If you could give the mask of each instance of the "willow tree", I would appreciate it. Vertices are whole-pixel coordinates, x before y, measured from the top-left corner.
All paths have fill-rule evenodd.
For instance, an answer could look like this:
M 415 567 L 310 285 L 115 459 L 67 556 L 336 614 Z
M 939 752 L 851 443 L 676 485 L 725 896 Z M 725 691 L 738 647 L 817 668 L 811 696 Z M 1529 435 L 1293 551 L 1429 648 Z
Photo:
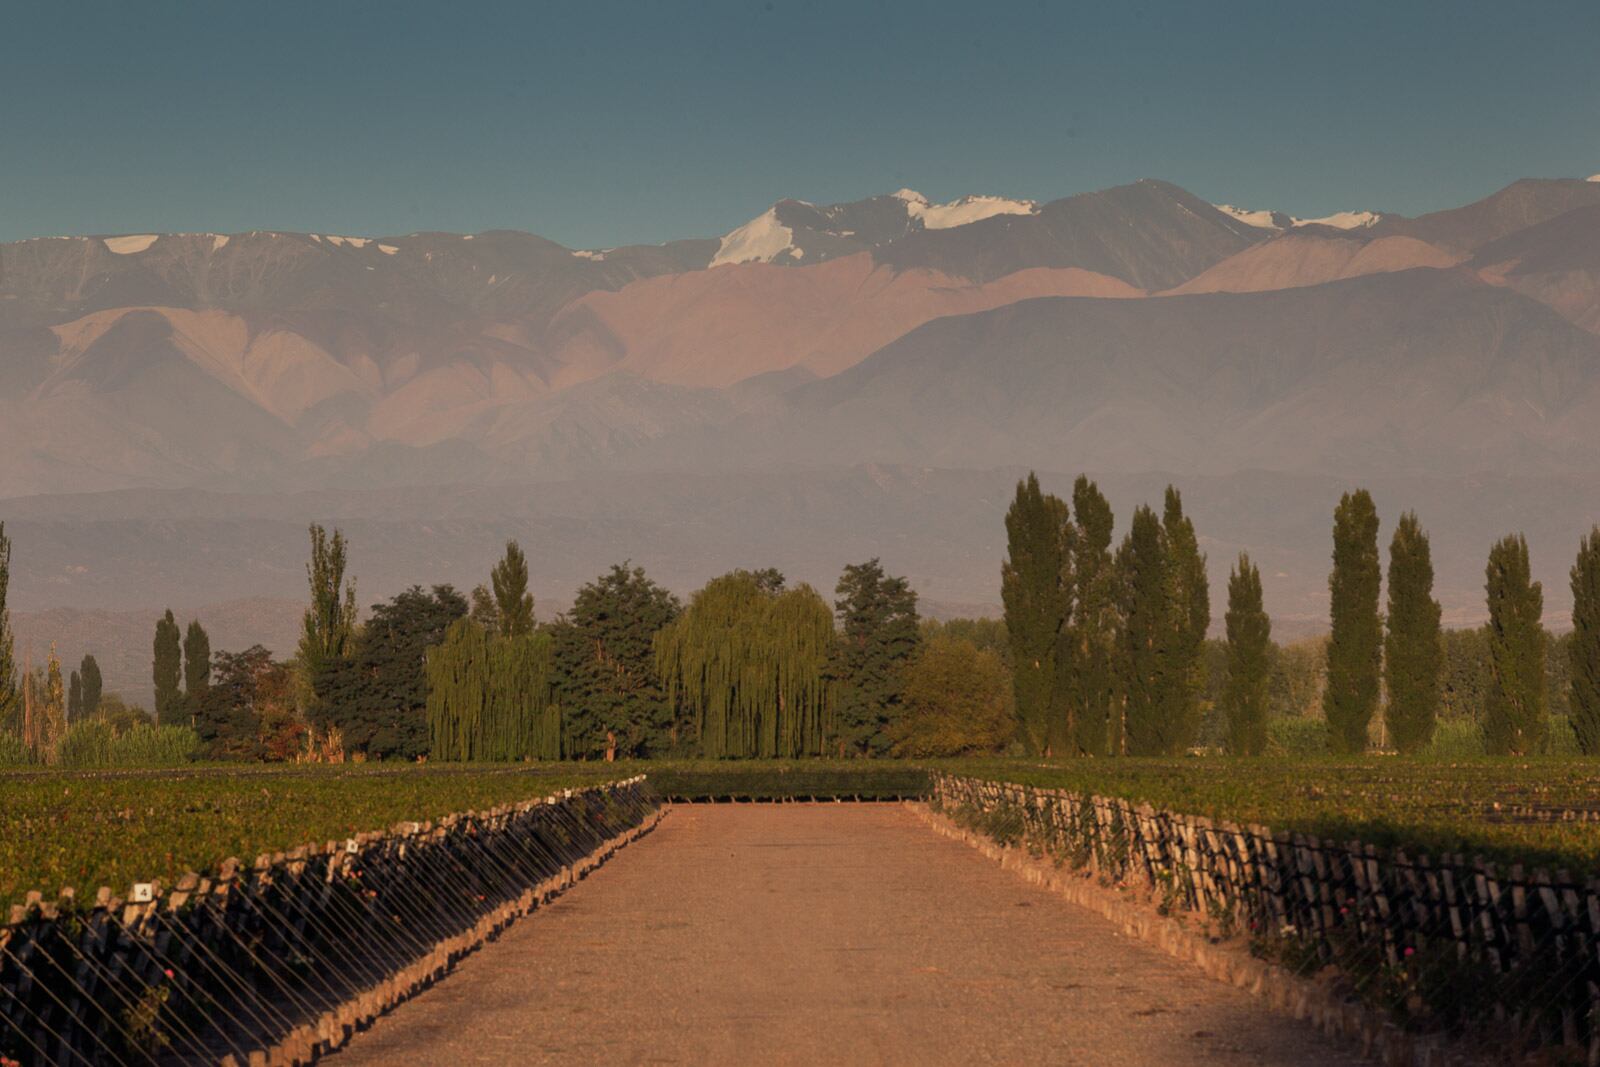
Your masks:
M 780 591 L 759 574 L 737 571 L 714 580 L 694 595 L 686 612 L 654 637 L 656 669 L 672 703 L 690 716 L 703 754 L 709 757 L 791 757 L 820 754 L 833 725 L 831 691 L 825 675 L 834 636 L 832 608 L 808 584 Z
M 553 644 L 549 633 L 539 632 L 515 635 L 491 634 L 470 618 L 460 618 L 450 627 L 442 643 L 429 650 L 427 657 L 427 720 L 430 755 L 437 759 L 459 761 L 499 761 L 561 758 L 561 717 L 554 697 Z

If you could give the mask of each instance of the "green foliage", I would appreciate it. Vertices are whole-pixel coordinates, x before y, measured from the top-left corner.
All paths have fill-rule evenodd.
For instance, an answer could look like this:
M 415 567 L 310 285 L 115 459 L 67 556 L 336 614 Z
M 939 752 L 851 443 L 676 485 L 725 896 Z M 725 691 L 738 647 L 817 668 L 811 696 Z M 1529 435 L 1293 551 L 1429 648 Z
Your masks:
M 846 567 L 838 583 L 834 607 L 839 616 L 840 632 L 832 651 L 827 677 L 834 683 L 835 716 L 833 741 L 851 753 L 883 754 L 891 744 L 886 730 L 901 709 L 901 673 L 917 652 L 920 641 L 916 595 L 905 578 L 887 576 L 877 558 Z
M 10 731 L 0 731 L 0 768 L 28 766 L 33 762 L 33 754 L 20 735 Z
M 189 716 L 182 697 L 181 683 L 182 667 L 179 629 L 172 612 L 169 608 L 157 623 L 153 645 L 152 677 L 154 685 L 157 721 L 164 725 L 181 725 L 188 722 Z
M 1235 755 L 1261 755 L 1266 751 L 1271 652 L 1270 621 L 1264 609 L 1260 572 L 1242 552 L 1238 564 L 1230 577 L 1228 607 L 1225 620 L 1227 639 L 1227 682 L 1224 690 L 1223 703 L 1228 722 L 1228 750 Z
M 1439 710 L 1443 659 L 1440 622 L 1442 609 L 1431 593 L 1434 578 L 1429 541 L 1413 512 L 1401 516 L 1391 543 L 1388 594 L 1388 613 L 1384 663 L 1388 698 L 1385 714 L 1389 737 L 1400 754 L 1415 754 L 1426 747 L 1433 733 Z
M 694 595 L 686 613 L 655 635 L 655 666 L 671 701 L 689 713 L 703 754 L 709 757 L 790 757 L 818 754 L 831 731 L 831 695 L 824 674 L 834 636 L 832 611 L 809 585 L 775 593 L 760 574 L 738 571 L 714 580 Z
M 101 671 L 93 654 L 86 654 L 82 659 L 79 671 L 82 682 L 82 707 L 84 715 L 91 717 L 99 713 L 103 698 L 103 680 Z
M 1481 757 L 1486 753 L 1482 723 L 1476 719 L 1444 719 L 1438 723 L 1428 745 L 1421 754 L 1427 758 L 1437 760 L 1457 760 Z
M 645 774 L 660 797 L 720 801 L 806 798 L 851 800 L 858 799 L 894 799 L 926 796 L 929 785 L 927 769 L 899 761 L 851 759 L 847 761 L 814 759 L 810 760 L 748 760 L 744 761 L 678 760 L 634 765 L 638 771 Z
M 648 578 L 642 568 L 621 564 L 580 589 L 570 613 L 551 629 L 555 645 L 557 694 L 562 710 L 565 754 L 582 758 L 663 755 L 679 743 L 672 703 L 655 669 L 654 636 L 677 619 L 683 610 L 677 598 Z
M 208 634 L 197 620 L 192 620 L 188 625 L 183 642 L 185 693 L 191 707 L 202 697 L 209 684 L 211 675 L 211 648 Z
M 202 742 L 190 727 L 160 726 L 138 724 L 120 732 L 110 720 L 95 718 L 72 725 L 57 745 L 52 763 L 63 769 L 164 768 L 184 766 L 198 753 Z
M 932 638 L 904 671 L 902 698 L 904 713 L 888 727 L 887 739 L 894 756 L 942 757 L 997 753 L 1014 737 L 1016 728 L 1010 677 L 994 651 L 981 650 L 968 640 L 942 635 Z
M 1567 661 L 1570 665 L 1569 712 L 1573 731 L 1583 752 L 1591 755 L 1600 754 L 1600 525 L 1582 539 L 1577 557 L 1570 574 L 1573 603 L 1572 618 L 1573 630 L 1568 647 Z
M 519 637 L 530 635 L 534 627 L 534 597 L 528 589 L 529 575 L 526 558 L 515 539 L 507 542 L 503 559 L 494 566 L 491 572 L 491 583 L 496 610 L 497 631 L 506 636 Z
M 1484 717 L 1485 745 L 1491 754 L 1524 755 L 1538 750 L 1548 725 L 1545 685 L 1545 635 L 1541 621 L 1543 605 L 1542 585 L 1531 580 L 1527 543 L 1521 535 L 1510 535 L 1492 546 L 1486 570 L 1490 679 Z
M 561 758 L 561 715 L 554 698 L 552 638 L 549 633 L 526 633 L 516 636 L 490 634 L 469 618 L 460 618 L 451 625 L 442 642 L 427 656 L 429 754 L 434 758 L 458 761 L 497 761 Z
M 122 893 L 134 882 L 157 880 L 171 886 L 185 871 L 213 872 L 225 858 L 240 857 L 247 863 L 257 855 L 388 828 L 399 822 L 435 819 L 454 812 L 491 808 L 613 778 L 617 775 L 565 766 L 557 774 L 544 771 L 409 768 L 381 770 L 345 767 L 195 769 L 169 772 L 153 783 L 151 776 L 61 773 L 0 776 L 0 909 L 21 901 L 26 891 L 40 889 L 52 896 L 62 886 L 76 887 L 89 900 L 102 884 Z
M 1114 519 L 1110 505 L 1095 483 L 1080 475 L 1074 486 L 1072 504 L 1075 535 L 1070 539 L 1071 617 L 1064 631 L 1066 647 L 1060 654 L 1061 665 L 1067 668 L 1066 700 L 1070 713 L 1072 744 L 1078 753 L 1094 757 L 1108 753 L 1117 687 L 1115 672 L 1117 652 L 1117 576 L 1111 547 Z
M 1007 672 L 1009 679 L 1011 668 L 1011 641 L 1004 620 L 993 618 L 954 618 L 942 620 L 925 618 L 921 620 L 919 627 L 923 644 L 941 636 L 968 641 L 981 651 L 989 651 L 995 653 Z
M 8 600 L 12 546 L 5 532 L 4 522 L 0 522 L 0 731 L 14 731 L 20 734 L 22 727 L 22 709 L 19 671 L 14 652 L 14 639 L 8 607 Z
M 1160 522 L 1150 507 L 1142 505 L 1134 512 L 1129 531 L 1117 553 L 1121 625 L 1118 674 L 1122 717 L 1111 725 L 1112 754 L 1149 755 L 1163 752 L 1165 739 L 1161 721 L 1164 674 L 1168 667 L 1165 645 L 1169 619 L 1166 601 L 1165 559 Z
M 361 630 L 349 656 L 328 661 L 314 683 L 319 700 L 314 712 L 316 726 L 323 731 L 338 731 L 346 751 L 380 759 L 413 759 L 428 752 L 426 656 L 430 648 L 442 642 L 452 623 L 468 614 L 467 601 L 449 585 L 437 585 L 429 592 L 416 585 L 385 602 L 373 606 L 369 620 Z
M 1312 638 L 1274 647 L 1269 687 L 1269 702 L 1274 714 L 1292 718 L 1315 718 L 1321 723 L 1321 694 L 1325 679 L 1326 655 L 1324 638 Z
M 1382 639 L 1379 604 L 1381 578 L 1377 539 L 1379 520 L 1371 497 L 1365 489 L 1345 493 L 1335 511 L 1333 565 L 1329 580 L 1331 633 L 1327 648 L 1327 681 L 1324 696 L 1324 714 L 1330 734 L 1329 747 L 1334 753 L 1360 753 L 1368 746 L 1368 729 L 1379 700 Z
M 1443 687 L 1441 697 L 1442 718 L 1481 721 L 1486 707 L 1490 676 L 1487 626 L 1480 626 L 1466 629 L 1447 630 L 1442 633 L 1443 663 Z
M 77 721 L 83 718 L 83 697 L 82 680 L 78 671 L 71 671 L 69 680 L 67 704 L 67 719 L 69 723 Z
M 1201 720 L 1201 701 L 1205 686 L 1204 644 L 1211 619 L 1205 557 L 1200 552 L 1192 521 L 1184 515 L 1179 492 L 1169 484 L 1165 495 L 1161 542 L 1164 566 L 1165 631 L 1162 642 L 1165 653 L 1160 679 L 1159 754 L 1180 755 L 1195 743 Z
M 1275 718 L 1268 721 L 1266 754 L 1301 759 L 1324 756 L 1328 754 L 1328 731 L 1325 723 L 1319 718 Z
M 217 652 L 214 657 L 215 681 L 204 688 L 194 703 L 195 730 L 207 759 L 243 759 L 286 758 L 287 752 L 268 752 L 267 743 L 272 709 L 282 710 L 291 698 L 292 681 L 288 666 L 273 661 L 270 652 L 258 644 L 240 653 Z
M 299 663 L 312 692 L 312 705 L 320 702 L 324 695 L 317 687 L 319 679 L 325 678 L 334 664 L 350 656 L 355 638 L 356 608 L 354 579 L 346 582 L 347 544 L 341 531 L 336 529 L 330 539 L 322 526 L 310 525 L 311 557 L 306 567 L 310 593 L 310 606 L 304 616 L 298 652 Z
M 1030 753 L 1043 753 L 1050 745 L 1051 731 L 1064 732 L 1061 726 L 1051 727 L 1058 714 L 1064 727 L 1065 711 L 1058 699 L 1058 670 L 1056 659 L 1061 632 L 1067 621 L 1070 593 L 1067 572 L 1070 563 L 1064 542 L 1069 516 L 1066 504 L 1054 496 L 1041 493 L 1037 477 L 1031 473 L 1025 481 L 1019 482 L 1014 500 L 1006 516 L 1008 556 L 1002 567 L 1002 595 L 1007 629 L 1012 643 L 1013 680 L 1020 738 Z

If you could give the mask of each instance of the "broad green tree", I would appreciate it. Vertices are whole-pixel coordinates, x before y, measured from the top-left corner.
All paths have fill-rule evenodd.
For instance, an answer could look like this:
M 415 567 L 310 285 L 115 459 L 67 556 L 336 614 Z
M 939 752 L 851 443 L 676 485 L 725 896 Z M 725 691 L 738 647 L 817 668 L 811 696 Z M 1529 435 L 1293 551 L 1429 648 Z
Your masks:
M 1081 475 L 1074 485 L 1072 506 L 1075 535 L 1071 541 L 1071 615 L 1065 630 L 1068 645 L 1062 659 L 1069 672 L 1066 688 L 1071 714 L 1074 748 L 1081 755 L 1100 756 L 1109 752 L 1111 722 L 1116 691 L 1115 670 L 1117 634 L 1117 584 L 1112 547 L 1114 519 L 1110 504 L 1094 482 Z
M 852 754 L 885 754 L 891 742 L 885 730 L 899 711 L 902 671 L 917 653 L 920 642 L 916 595 L 906 578 L 886 575 L 877 557 L 861 564 L 847 565 L 837 585 L 834 606 L 841 627 L 828 672 L 835 685 L 835 740 Z
M 193 703 L 203 695 L 210 682 L 212 666 L 211 648 L 208 634 L 196 619 L 188 623 L 183 642 L 185 693 L 188 700 Z
M 182 672 L 180 631 L 172 612 L 169 608 L 157 623 L 154 637 L 152 676 L 154 687 L 156 716 L 159 725 L 189 725 L 189 715 L 184 706 L 181 684 Z
M 825 673 L 835 634 L 831 607 L 808 584 L 778 592 L 764 572 L 737 571 L 713 580 L 695 594 L 681 616 L 654 636 L 656 670 L 674 706 L 682 709 L 704 755 L 713 758 L 744 757 L 779 758 L 818 755 L 833 732 L 831 692 Z
M 1542 585 L 1532 579 L 1526 540 L 1520 535 L 1511 535 L 1493 545 L 1486 569 L 1486 597 L 1489 614 L 1488 633 L 1490 676 L 1484 723 L 1485 747 L 1490 754 L 1526 755 L 1536 751 L 1548 728 L 1545 682 L 1546 637 L 1542 625 Z
M 470 618 L 459 618 L 450 627 L 441 643 L 428 651 L 426 668 L 429 751 L 431 758 L 459 761 L 490 761 L 561 758 L 561 711 L 555 700 L 553 641 L 548 631 L 512 636 L 489 633 Z
M 567 616 L 549 628 L 554 642 L 557 698 L 562 708 L 563 754 L 570 758 L 663 756 L 680 745 L 671 702 L 655 670 L 654 635 L 675 621 L 683 610 L 677 598 L 647 576 L 643 569 L 624 562 L 581 587 Z
M 1159 751 L 1167 755 L 1181 755 L 1193 745 L 1199 732 L 1206 681 L 1204 651 L 1210 620 L 1210 604 L 1205 556 L 1200 552 L 1192 521 L 1183 513 L 1181 497 L 1176 489 L 1169 485 L 1165 494 L 1161 539 L 1164 558 L 1164 585 L 1167 619 L 1163 641 L 1165 653 L 1160 682 Z
M 14 637 L 11 627 L 8 605 L 11 557 L 11 543 L 5 532 L 4 522 L 0 522 L 0 731 L 20 732 L 22 716 L 22 694 L 20 688 L 20 675 L 15 658 Z
M 101 708 L 103 693 L 103 677 L 95 657 L 91 654 L 86 654 L 82 660 L 79 670 L 82 680 L 82 700 L 85 717 L 92 717 L 98 714 Z
M 1572 617 L 1573 629 L 1568 646 L 1570 668 L 1569 701 L 1570 721 L 1582 751 L 1590 755 L 1600 754 L 1600 526 L 1596 526 L 1582 539 L 1577 557 L 1570 574 L 1573 603 Z
M 971 641 L 944 634 L 929 639 L 903 673 L 903 714 L 887 727 L 893 755 L 926 758 L 992 754 L 1003 749 L 1016 732 L 1010 678 L 996 651 L 979 649 Z
M 1122 715 L 1111 724 L 1112 753 L 1151 757 L 1164 752 L 1164 732 L 1160 721 L 1169 620 L 1166 593 L 1166 564 L 1160 520 L 1147 505 L 1138 506 L 1117 556 L 1121 625 L 1117 676 Z
M 1264 610 L 1262 585 L 1259 570 L 1242 552 L 1230 577 L 1226 618 L 1227 677 L 1222 696 L 1228 729 L 1228 749 L 1232 754 L 1254 756 L 1263 754 L 1266 746 L 1269 690 L 1272 666 L 1272 644 L 1269 618 Z
M 534 598 L 529 589 L 529 573 L 526 559 L 518 543 L 512 539 L 506 543 L 504 557 L 491 570 L 491 585 L 496 606 L 499 632 L 510 637 L 526 636 L 534 630 Z
M 1006 518 L 1008 556 L 1002 567 L 1002 595 L 1007 629 L 1012 643 L 1013 682 L 1020 737 L 1029 754 L 1046 752 L 1052 735 L 1066 732 L 1051 724 L 1058 717 L 1064 726 L 1066 710 L 1060 695 L 1059 673 L 1056 662 L 1062 632 L 1069 615 L 1069 564 L 1063 534 L 1069 528 L 1067 504 L 1041 491 L 1037 477 L 1032 473 L 1020 483 Z
M 1432 594 L 1434 577 L 1429 540 L 1414 513 L 1408 512 L 1401 516 L 1391 542 L 1388 584 L 1388 611 L 1384 663 L 1388 703 L 1385 713 L 1389 738 L 1399 753 L 1412 754 L 1425 749 L 1432 737 L 1440 706 L 1443 671 L 1443 647 L 1441 637 L 1441 607 Z
M 1333 568 L 1329 578 L 1331 635 L 1327 647 L 1327 679 L 1323 703 L 1329 738 L 1329 750 L 1337 754 L 1361 753 L 1367 749 L 1369 725 L 1378 706 L 1382 649 L 1382 630 L 1379 614 L 1381 575 L 1377 538 L 1379 521 L 1370 493 L 1363 489 L 1345 493 L 1335 511 Z

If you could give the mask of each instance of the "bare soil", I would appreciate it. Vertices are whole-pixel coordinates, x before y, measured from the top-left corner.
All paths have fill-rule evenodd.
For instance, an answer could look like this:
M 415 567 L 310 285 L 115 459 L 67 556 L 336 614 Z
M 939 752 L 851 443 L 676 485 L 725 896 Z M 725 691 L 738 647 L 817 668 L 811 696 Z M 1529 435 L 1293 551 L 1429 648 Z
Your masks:
M 1315 1031 L 1115 930 L 1108 922 L 1006 872 L 965 846 L 935 834 L 897 804 L 677 806 L 659 827 L 546 909 L 521 922 L 432 990 L 395 1010 L 332 1059 L 340 1067 L 374 1064 L 868 1064 L 1303 1065 L 1317 1067 L 1360 1063 L 1352 1053 L 1331 1047 Z

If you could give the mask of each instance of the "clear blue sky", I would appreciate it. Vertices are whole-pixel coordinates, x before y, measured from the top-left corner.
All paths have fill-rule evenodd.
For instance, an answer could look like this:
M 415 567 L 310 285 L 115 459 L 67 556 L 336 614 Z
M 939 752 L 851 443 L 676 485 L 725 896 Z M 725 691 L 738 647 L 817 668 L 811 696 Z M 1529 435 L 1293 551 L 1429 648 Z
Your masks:
M 1521 176 L 1587 176 L 1600 168 L 1600 2 L 1567 3 L 1126 3 L 754 2 L 415 3 L 391 2 L 21 3 L 0 0 L 0 239 L 70 233 L 273 228 L 359 234 L 522 227 L 580 248 L 720 233 L 787 195 L 826 203 L 910 186 L 938 199 L 976 190 L 1047 199 L 1149 176 L 1170 179 L 1209 199 L 1312 215 L 1356 207 L 1416 213 L 1472 200 Z

